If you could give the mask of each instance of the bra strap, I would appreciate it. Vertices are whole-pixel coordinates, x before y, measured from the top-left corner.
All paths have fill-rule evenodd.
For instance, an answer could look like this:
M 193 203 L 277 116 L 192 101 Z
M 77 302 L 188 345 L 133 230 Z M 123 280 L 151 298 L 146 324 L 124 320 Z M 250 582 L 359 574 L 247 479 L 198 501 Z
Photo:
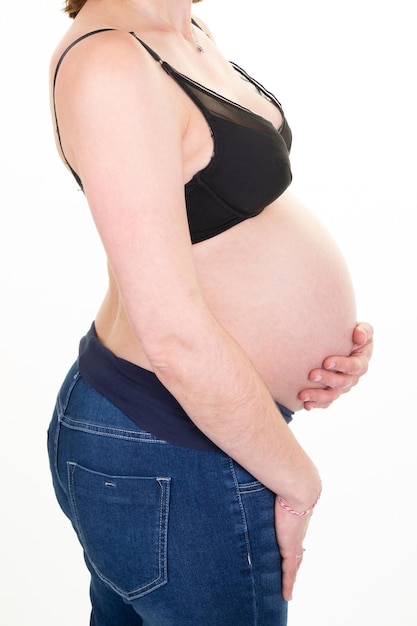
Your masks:
M 161 57 L 149 46 L 142 40 L 138 37 L 134 31 L 130 31 L 130 34 L 150 53 L 152 57 L 162 65 L 165 65 L 165 63 Z M 198 28 L 203 32 L 204 32 L 200 25 L 192 18 L 192 24 Z
M 130 34 L 148 51 L 152 57 L 162 65 L 163 61 L 161 57 L 149 46 L 142 40 L 138 37 L 134 31 L 130 31 Z
M 55 95 L 58 72 L 65 57 L 74 46 L 86 38 L 99 33 L 116 30 L 112 28 L 102 28 L 87 33 L 79 37 L 68 46 L 61 55 L 59 59 L 54 73 L 52 93 L 53 109 L 57 136 L 61 152 L 66 163 L 80 187 L 83 189 L 82 181 L 67 159 L 63 149 L 56 108 L 56 99 Z M 149 53 L 154 59 L 162 65 L 167 72 L 169 67 L 155 51 L 136 35 L 134 31 L 129 32 Z M 194 25 L 202 30 L 200 26 L 193 20 L 191 21 Z
M 102 32 L 114 30 L 110 28 L 105 28 L 103 29 L 99 29 L 85 34 L 75 40 L 64 50 L 59 59 L 54 73 L 52 93 L 53 107 L 56 131 L 61 152 L 66 163 L 80 187 L 83 188 L 81 179 L 68 161 L 63 149 L 56 108 L 56 99 L 55 95 L 57 76 L 63 60 L 69 51 L 77 44 L 86 38 L 95 34 Z

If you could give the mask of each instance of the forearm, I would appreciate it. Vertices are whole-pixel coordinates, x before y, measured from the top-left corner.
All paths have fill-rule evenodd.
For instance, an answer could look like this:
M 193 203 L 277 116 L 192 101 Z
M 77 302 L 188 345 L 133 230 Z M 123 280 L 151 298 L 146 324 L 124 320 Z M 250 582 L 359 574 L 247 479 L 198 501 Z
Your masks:
M 320 480 L 315 466 L 298 443 L 279 412 L 269 392 L 240 346 L 213 320 L 209 328 L 206 324 L 191 333 L 188 341 L 185 335 L 180 339 L 171 341 L 169 350 L 165 349 L 151 359 L 156 375 L 178 400 L 197 427 L 228 454 L 243 466 L 265 485 L 286 500 L 295 510 L 303 510 L 313 503 L 320 492 Z

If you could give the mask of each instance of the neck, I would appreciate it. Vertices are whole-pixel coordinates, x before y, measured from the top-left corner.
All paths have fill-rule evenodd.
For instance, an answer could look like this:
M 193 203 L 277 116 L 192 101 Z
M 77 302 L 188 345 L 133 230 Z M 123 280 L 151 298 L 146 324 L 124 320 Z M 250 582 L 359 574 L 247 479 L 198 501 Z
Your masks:
M 126 7 L 135 14 L 146 19 L 157 26 L 169 30 L 175 30 L 183 34 L 186 39 L 192 40 L 191 17 L 191 12 L 192 0 L 118 0 Z
M 194 35 L 191 19 L 192 0 L 87 0 L 82 10 L 85 16 L 89 13 L 96 22 L 98 18 L 103 20 L 103 24 L 114 26 L 116 23 L 118 28 L 129 30 L 149 29 L 170 35 L 175 35 L 197 48 L 202 47 L 195 41 L 198 37 Z

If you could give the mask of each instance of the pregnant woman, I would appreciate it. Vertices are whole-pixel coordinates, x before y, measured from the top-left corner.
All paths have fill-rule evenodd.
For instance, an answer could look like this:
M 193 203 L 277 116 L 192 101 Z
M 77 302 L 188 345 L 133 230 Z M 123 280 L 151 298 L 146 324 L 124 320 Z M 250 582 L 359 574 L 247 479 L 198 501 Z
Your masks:
M 66 0 L 66 11 L 75 20 L 54 53 L 51 66 L 52 107 L 58 150 L 84 192 L 108 258 L 109 289 L 59 393 L 48 440 L 55 491 L 80 540 L 91 575 L 92 626 L 283 626 L 287 620 L 287 605 L 302 557 L 305 532 L 322 487 L 318 471 L 287 425 L 296 410 L 328 405 L 365 373 L 373 344 L 370 325 L 356 326 L 355 302 L 349 273 L 337 247 L 323 226 L 289 194 L 291 131 L 279 101 L 243 70 L 223 59 L 205 25 L 191 17 L 191 0 Z

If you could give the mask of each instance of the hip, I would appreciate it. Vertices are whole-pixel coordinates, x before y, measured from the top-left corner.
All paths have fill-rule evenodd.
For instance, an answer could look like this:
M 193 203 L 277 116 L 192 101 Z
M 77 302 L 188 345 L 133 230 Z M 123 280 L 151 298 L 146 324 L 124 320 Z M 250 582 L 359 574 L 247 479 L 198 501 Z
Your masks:
M 169 443 L 142 429 L 87 383 L 74 366 L 69 373 L 59 395 L 49 430 L 49 455 L 58 501 L 73 524 L 84 550 L 91 573 L 130 604 L 151 623 L 216 624 L 235 624 L 236 616 L 241 624 L 286 624 L 286 606 L 281 597 L 281 564 L 274 531 L 274 494 L 220 450 L 195 450 Z M 211 559 L 200 559 L 208 553 Z

